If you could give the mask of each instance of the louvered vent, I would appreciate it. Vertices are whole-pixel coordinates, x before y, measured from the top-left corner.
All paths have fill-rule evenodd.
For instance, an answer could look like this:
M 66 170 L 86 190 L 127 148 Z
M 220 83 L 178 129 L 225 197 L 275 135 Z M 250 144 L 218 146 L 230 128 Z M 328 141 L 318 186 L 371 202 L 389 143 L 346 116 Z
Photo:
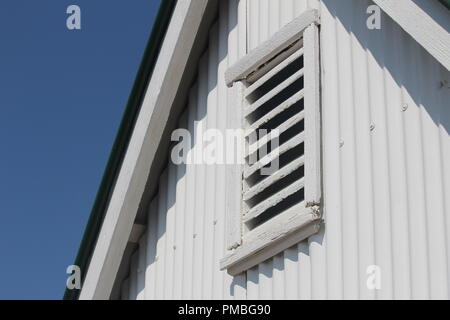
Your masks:
M 304 142 L 305 117 L 304 106 L 304 72 L 303 43 L 300 39 L 259 68 L 254 73 L 247 77 L 247 86 L 245 93 L 246 105 L 244 109 L 244 123 L 246 127 L 246 162 L 243 175 L 244 181 L 243 193 L 244 209 L 243 220 L 248 231 L 252 230 L 282 213 L 299 205 L 304 205 Z M 270 134 L 276 129 L 278 133 L 278 139 Z M 267 174 L 261 169 L 276 168 Z

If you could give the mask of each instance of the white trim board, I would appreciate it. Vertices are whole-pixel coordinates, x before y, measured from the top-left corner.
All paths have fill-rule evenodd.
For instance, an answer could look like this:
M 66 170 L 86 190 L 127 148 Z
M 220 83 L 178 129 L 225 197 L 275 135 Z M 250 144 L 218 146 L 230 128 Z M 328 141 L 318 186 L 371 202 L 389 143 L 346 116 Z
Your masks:
M 173 88 L 178 88 L 183 75 L 180 71 L 185 69 L 189 56 L 185 52 L 191 52 L 195 39 L 209 0 L 184 0 L 177 3 L 169 26 L 140 112 L 116 183 L 87 273 L 80 295 L 80 300 L 103 299 L 109 299 L 115 277 L 120 265 L 121 259 L 127 244 L 145 187 L 148 175 L 164 130 L 171 108 L 168 108 L 173 102 L 177 93 Z
M 220 262 L 220 268 L 233 276 L 237 275 L 272 257 L 318 232 L 322 221 L 320 207 L 321 198 L 320 147 L 320 74 L 318 17 L 316 10 L 310 10 L 281 29 L 281 33 L 274 36 L 233 65 L 228 71 L 228 75 L 237 77 L 229 79 L 232 85 L 235 81 L 242 86 L 238 79 L 249 79 L 248 75 L 261 65 L 271 65 L 268 61 L 281 52 L 285 53 L 290 52 L 290 56 L 285 56 L 269 71 L 246 90 L 245 96 L 257 87 L 261 86 L 264 82 L 300 56 L 304 56 L 305 66 L 287 79 L 279 82 L 277 87 L 254 104 L 249 103 L 245 108 L 249 113 L 255 111 L 265 101 L 279 92 L 276 88 L 285 88 L 284 84 L 288 83 L 298 75 L 303 75 L 305 79 L 304 99 L 305 103 L 305 131 L 283 144 L 280 148 L 297 145 L 305 141 L 305 178 L 307 185 L 303 185 L 303 179 L 297 181 L 251 208 L 245 208 L 245 214 L 228 216 L 228 226 L 234 222 L 245 223 L 255 218 L 267 209 L 275 205 L 297 190 L 305 187 L 305 198 L 302 202 L 271 218 L 252 230 L 247 230 L 242 236 L 240 243 L 235 242 L 236 232 L 228 233 L 229 243 L 239 244 L 232 247 L 233 251 L 224 257 Z M 244 200 L 249 189 L 245 186 L 245 181 L 254 171 L 259 169 L 264 164 L 260 162 L 251 167 L 245 166 L 242 177 L 244 185 Z M 296 47 L 297 40 L 303 35 L 303 48 Z M 291 49 L 300 50 L 299 53 L 291 52 Z M 304 141 L 304 135 L 309 136 Z M 263 56 L 266 60 L 259 60 Z M 282 173 L 280 177 L 288 174 Z M 305 20 L 310 23 L 305 25 Z M 268 51 L 270 47 L 274 51 Z M 267 177 L 266 182 L 271 180 Z
M 260 66 L 278 54 L 285 48 L 287 43 L 292 43 L 296 38 L 300 38 L 306 27 L 313 23 L 319 23 L 319 12 L 314 9 L 306 11 L 285 26 L 276 33 L 268 40 L 262 44 L 256 49 L 252 51 L 234 65 L 228 69 L 225 75 L 225 79 L 227 86 L 231 87 L 233 83 L 244 79 L 248 76 Z
M 243 244 L 221 260 L 220 265 L 220 270 L 226 270 L 230 275 L 235 276 L 272 257 L 318 232 L 320 228 L 321 220 L 321 215 L 316 211 L 309 208 L 305 208 L 304 202 L 295 206 L 278 216 L 274 217 L 271 223 L 262 225 L 245 236 Z
M 381 9 L 395 21 L 423 47 L 438 61 L 450 71 L 450 11 L 448 10 L 437 1 L 409 0 L 373 0 Z
M 320 207 L 322 194 L 321 189 L 321 121 L 320 88 L 320 58 L 319 33 L 318 26 L 313 24 L 304 30 L 304 63 L 305 67 L 304 84 L 304 90 L 305 134 L 305 197 L 306 207 Z

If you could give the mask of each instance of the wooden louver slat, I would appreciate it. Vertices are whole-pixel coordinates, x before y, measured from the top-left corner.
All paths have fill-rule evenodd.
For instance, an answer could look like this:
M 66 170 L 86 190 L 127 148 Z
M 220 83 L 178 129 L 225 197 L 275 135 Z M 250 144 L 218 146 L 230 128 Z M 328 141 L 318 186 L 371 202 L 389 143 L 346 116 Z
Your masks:
M 277 95 L 278 94 L 303 76 L 304 72 L 303 69 L 297 72 L 271 91 L 259 99 L 256 103 L 252 104 L 246 108 L 245 108 L 244 112 L 245 116 L 248 116 Z
M 303 83 L 304 72 L 303 63 L 303 47 L 301 47 L 257 79 L 245 90 L 244 95 L 247 100 L 247 106 L 244 110 L 245 123 L 247 123 L 246 134 L 246 148 L 245 155 L 247 162 L 244 167 L 243 178 L 245 182 L 244 187 L 243 200 L 246 204 L 243 219 L 243 223 L 250 223 L 247 228 L 252 229 L 265 222 L 258 219 L 265 214 L 269 220 L 279 213 L 283 212 L 285 207 L 289 208 L 292 203 L 283 203 L 293 196 L 297 197 L 292 206 L 302 201 L 302 197 L 299 192 L 304 189 L 303 170 L 305 163 L 301 147 L 305 140 L 304 126 L 305 114 L 303 107 L 304 92 Z M 266 176 L 262 174 L 262 169 L 276 164 L 280 165 Z M 280 205 L 279 210 L 273 209 Z
M 318 11 L 313 9 L 306 11 L 227 70 L 225 78 L 228 87 L 238 82 L 245 86 L 241 92 L 244 105 L 242 109 L 245 134 L 245 163 L 242 168 L 242 199 L 239 222 L 241 227 L 241 244 L 230 247 L 233 251 L 222 259 L 220 264 L 222 270 L 227 269 L 229 274 L 236 275 L 275 255 L 318 232 L 321 224 L 320 191 L 320 101 L 319 28 L 320 20 Z

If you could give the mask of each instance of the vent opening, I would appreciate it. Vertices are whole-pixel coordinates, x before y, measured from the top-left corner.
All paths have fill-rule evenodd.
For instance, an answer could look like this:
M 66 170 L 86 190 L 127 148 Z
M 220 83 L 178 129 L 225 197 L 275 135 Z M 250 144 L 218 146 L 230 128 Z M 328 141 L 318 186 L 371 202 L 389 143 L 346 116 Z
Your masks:
M 245 204 L 244 222 L 249 230 L 256 228 L 283 212 L 304 201 L 304 132 L 305 128 L 304 109 L 304 77 L 303 73 L 304 63 L 302 41 L 298 41 L 292 46 L 283 51 L 278 57 L 265 66 L 264 74 L 260 75 L 245 91 L 247 106 L 243 113 L 249 129 L 246 138 L 246 168 L 244 172 L 245 186 L 243 200 Z M 271 135 L 275 129 L 279 133 L 278 137 Z
M 282 169 L 297 159 L 298 159 L 304 155 L 304 146 L 305 145 L 301 144 L 293 148 L 282 154 L 277 158 L 275 160 L 264 166 L 262 168 L 270 168 L 278 159 L 278 165 L 279 169 Z M 252 187 L 269 177 L 269 175 L 264 175 L 261 173 L 261 169 L 259 169 L 245 179 L 248 186 Z
M 247 96 L 248 101 L 252 103 L 256 101 L 275 88 L 281 83 L 293 75 L 304 67 L 304 63 L 303 56 L 300 57 L 276 74 L 272 76 L 269 80 L 258 87 L 252 92 Z
M 267 155 L 274 151 L 278 148 L 286 143 L 299 134 L 304 131 L 304 120 L 298 120 L 300 121 L 285 130 L 282 131 L 278 137 L 278 142 L 274 137 L 269 141 L 270 135 L 264 135 L 260 137 L 258 141 L 264 140 L 268 140 L 268 141 L 263 141 L 259 143 L 255 142 L 257 145 L 257 150 L 255 147 L 253 151 L 249 151 L 246 157 L 246 161 L 249 166 L 253 160 L 259 161 Z M 267 139 L 263 139 L 261 138 L 267 137 Z M 267 131 L 270 132 L 271 130 Z
M 295 193 L 294 193 L 286 198 L 281 202 L 265 211 L 264 213 L 253 219 L 245 223 L 247 227 L 250 231 L 251 230 L 255 229 L 276 216 L 281 213 L 304 201 L 304 190 L 302 189 Z
M 281 179 L 269 186 L 265 189 L 245 202 L 251 207 L 252 207 L 260 203 L 271 196 L 272 196 L 293 183 L 303 178 L 304 178 L 304 167 L 302 166 L 297 169 L 282 179 Z
M 289 98 L 299 91 L 304 88 L 303 75 L 301 78 L 297 80 L 284 89 L 279 93 L 272 97 L 269 97 L 267 102 L 265 102 L 255 110 L 246 116 L 248 122 L 252 123 L 256 121 L 271 111 L 276 107 L 283 104 Z M 259 99 L 254 103 L 258 103 L 258 102 L 263 99 Z

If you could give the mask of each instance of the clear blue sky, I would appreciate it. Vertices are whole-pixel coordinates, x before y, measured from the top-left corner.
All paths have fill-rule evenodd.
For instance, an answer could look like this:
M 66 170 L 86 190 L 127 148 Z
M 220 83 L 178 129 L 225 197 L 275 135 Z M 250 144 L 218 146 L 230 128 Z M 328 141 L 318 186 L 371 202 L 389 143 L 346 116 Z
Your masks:
M 1 0 L 0 5 L 0 236 L 0 299 L 61 299 L 64 292 L 67 266 L 73 263 L 113 142 L 121 118 L 159 6 L 160 0 L 26 0 Z M 69 31 L 66 26 L 66 9 L 72 3 L 81 7 L 81 30 Z

